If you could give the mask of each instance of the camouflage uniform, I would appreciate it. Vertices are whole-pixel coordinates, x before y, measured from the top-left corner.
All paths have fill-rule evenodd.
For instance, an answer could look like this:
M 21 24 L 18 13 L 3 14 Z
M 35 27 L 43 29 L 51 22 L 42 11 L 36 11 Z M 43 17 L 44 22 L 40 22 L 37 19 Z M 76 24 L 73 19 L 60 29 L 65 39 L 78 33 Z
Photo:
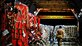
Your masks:
M 62 40 L 64 36 L 64 30 L 62 29 L 58 29 L 57 32 L 56 37 L 58 42 L 58 46 L 62 46 Z

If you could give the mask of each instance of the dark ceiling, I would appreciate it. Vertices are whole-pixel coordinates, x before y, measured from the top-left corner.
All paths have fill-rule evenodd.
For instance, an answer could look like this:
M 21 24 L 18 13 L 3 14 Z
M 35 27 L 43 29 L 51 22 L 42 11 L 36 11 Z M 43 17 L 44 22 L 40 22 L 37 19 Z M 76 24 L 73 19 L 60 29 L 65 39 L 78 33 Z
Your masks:
M 65 19 L 41 19 L 41 24 L 48 25 L 53 25 L 51 26 L 60 25 L 77 25 L 77 21 L 74 19 L 67 20 Z
M 75 8 L 78 13 L 82 7 L 82 0 L 16 0 L 16 1 L 19 1 L 23 3 L 28 5 L 30 4 L 31 5 L 32 3 L 35 3 L 37 5 L 38 4 L 38 6 L 41 6 L 41 5 L 39 5 L 40 2 L 49 2 L 52 1 L 52 2 L 59 1 L 60 3 L 61 1 L 68 2 L 68 6 L 72 7 L 72 8 Z M 3 2 L 4 0 L 0 0 L 0 6 L 2 2 Z M 6 0 L 8 2 L 8 1 L 13 1 L 14 2 L 13 0 Z M 52 6 L 49 5 L 47 7 L 52 7 L 53 8 Z M 54 4 L 53 6 L 55 6 Z M 42 6 L 44 6 L 42 5 Z M 52 5 L 52 4 L 51 4 Z M 29 6 L 30 7 L 30 6 Z M 37 6 L 36 6 L 37 7 Z M 53 9 L 52 10 L 53 10 Z

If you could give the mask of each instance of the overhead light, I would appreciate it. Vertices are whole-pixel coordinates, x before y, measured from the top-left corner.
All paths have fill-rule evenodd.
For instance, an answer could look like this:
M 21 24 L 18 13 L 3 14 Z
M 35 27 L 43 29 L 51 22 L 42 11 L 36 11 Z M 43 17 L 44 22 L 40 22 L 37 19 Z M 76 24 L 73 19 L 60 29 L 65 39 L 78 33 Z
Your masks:
M 41 19 L 75 19 L 74 16 L 55 16 L 47 15 L 49 16 L 44 15 L 46 16 L 37 16 Z

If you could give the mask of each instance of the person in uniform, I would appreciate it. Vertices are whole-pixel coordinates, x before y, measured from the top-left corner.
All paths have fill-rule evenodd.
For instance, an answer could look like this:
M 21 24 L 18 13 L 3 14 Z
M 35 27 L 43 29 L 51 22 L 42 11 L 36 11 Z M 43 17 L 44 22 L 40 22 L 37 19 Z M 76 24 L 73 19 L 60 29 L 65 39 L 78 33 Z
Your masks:
M 63 31 L 62 26 L 59 26 L 59 29 L 57 29 L 56 37 L 58 42 L 58 46 L 62 46 L 62 40 L 64 36 L 64 29 Z

